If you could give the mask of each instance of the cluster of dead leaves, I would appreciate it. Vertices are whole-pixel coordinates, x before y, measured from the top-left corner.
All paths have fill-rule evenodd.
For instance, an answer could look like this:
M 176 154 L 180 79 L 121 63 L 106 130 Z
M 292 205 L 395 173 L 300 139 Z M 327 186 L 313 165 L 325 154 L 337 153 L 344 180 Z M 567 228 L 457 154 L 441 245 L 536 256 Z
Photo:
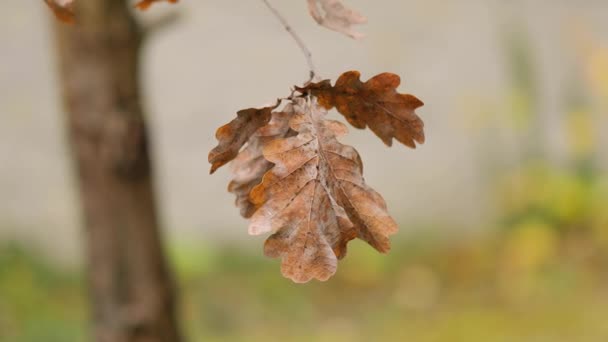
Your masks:
M 347 133 L 347 127 L 340 122 L 326 119 L 327 110 L 335 108 L 356 128 L 369 127 L 386 145 L 391 145 L 393 137 L 410 148 L 424 142 L 423 123 L 414 111 L 423 103 L 412 95 L 398 93 L 399 76 L 388 73 L 380 74 L 363 83 L 358 72 L 352 71 L 343 74 L 334 85 L 328 80 L 299 87 L 280 110 L 280 103 L 262 108 L 252 108 L 239 111 L 236 118 L 217 130 L 218 145 L 208 155 L 212 173 L 225 164 L 232 162 L 233 177 L 227 189 L 236 195 L 236 203 L 244 217 L 250 219 L 249 234 L 256 235 L 270 233 L 264 248 L 266 256 L 282 258 L 282 274 L 296 282 L 307 282 L 312 279 L 327 280 L 336 272 L 338 260 L 345 256 L 347 243 L 354 238 L 362 239 L 384 254 L 390 249 L 389 236 L 397 231 L 397 225 L 390 216 L 383 198 L 364 182 L 362 162 L 356 150 L 339 142 L 339 138 Z
M 364 240 L 380 252 L 385 253 L 390 249 L 389 236 L 397 231 L 397 225 L 390 216 L 383 198 L 364 182 L 361 158 L 355 148 L 340 143 L 338 139 L 347 133 L 346 125 L 325 118 L 327 111 L 334 108 L 353 126 L 360 129 L 368 127 L 387 145 L 391 146 L 394 139 L 411 148 L 424 141 L 423 122 L 414 111 L 424 104 L 414 96 L 396 92 L 400 82 L 399 76 L 389 73 L 380 74 L 363 83 L 358 72 L 353 71 L 342 74 L 333 86 L 329 80 L 296 87 L 292 96 L 271 106 L 240 110 L 235 119 L 218 129 L 216 134 L 219 144 L 208 154 L 212 172 L 232 161 L 233 177 L 227 189 L 236 196 L 236 204 L 244 217 L 250 219 L 249 234 L 256 235 L 270 233 L 264 248 L 266 256 L 282 258 L 282 274 L 296 282 L 307 282 L 312 279 L 327 280 L 336 272 L 338 260 L 345 256 L 348 242 L 356 238 Z M 366 22 L 366 18 L 343 5 L 340 0 L 307 0 L 310 14 L 318 24 L 356 39 L 362 36 L 351 27 Z M 73 7 L 75 0 L 44 0 L 59 20 L 69 23 L 75 22 Z M 156 2 L 175 3 L 179 0 L 141 0 L 134 6 L 143 11 Z M 280 109 L 282 101 L 288 102 Z
M 318 24 L 327 28 L 344 34 L 355 39 L 363 38 L 363 35 L 353 30 L 352 25 L 367 23 L 367 19 L 362 15 L 344 5 L 341 0 L 307 0 L 310 14 Z M 67 23 L 75 23 L 75 15 L 73 9 L 73 5 L 76 0 L 44 0 L 49 7 L 58 19 Z M 134 6 L 141 10 L 145 10 L 155 3 L 162 2 L 177 3 L 179 0 L 140 0 Z
M 74 4 L 77 0 L 43 0 L 52 11 L 58 20 L 66 23 L 73 24 L 76 20 L 74 10 Z M 153 4 L 158 2 L 162 2 L 177 3 L 179 0 L 139 0 L 135 5 L 135 7 L 141 10 L 146 10 Z

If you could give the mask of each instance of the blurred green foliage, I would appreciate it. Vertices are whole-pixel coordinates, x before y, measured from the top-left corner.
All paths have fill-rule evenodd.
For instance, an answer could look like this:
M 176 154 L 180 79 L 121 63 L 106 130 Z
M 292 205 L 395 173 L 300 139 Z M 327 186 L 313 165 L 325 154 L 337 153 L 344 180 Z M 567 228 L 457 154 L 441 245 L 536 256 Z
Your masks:
M 604 250 L 585 255 L 561 253 L 552 229 L 540 221 L 526 221 L 499 238 L 457 241 L 430 236 L 420 236 L 396 242 L 390 257 L 380 255 L 361 242 L 354 242 L 347 258 L 340 265 L 337 275 L 328 282 L 297 285 L 280 276 L 278 261 L 264 258 L 259 251 L 240 246 L 207 247 L 172 244 L 172 259 L 177 271 L 182 298 L 181 313 L 183 324 L 191 341 L 256 341 L 261 340 L 312 341 L 493 341 L 604 341 L 608 339 L 608 325 L 604 324 L 608 313 L 608 267 L 608 257 Z M 87 309 L 82 277 L 76 272 L 62 271 L 16 245 L 9 244 L 0 247 L 0 341 L 30 342 L 39 341 L 85 341 L 87 332 Z
M 71 272 L 63 272 L 47 264 L 42 257 L 29 252 L 15 244 L 0 244 L 0 341 L 46 341 L 50 342 L 81 341 L 86 324 L 85 309 L 85 300 L 80 276 Z

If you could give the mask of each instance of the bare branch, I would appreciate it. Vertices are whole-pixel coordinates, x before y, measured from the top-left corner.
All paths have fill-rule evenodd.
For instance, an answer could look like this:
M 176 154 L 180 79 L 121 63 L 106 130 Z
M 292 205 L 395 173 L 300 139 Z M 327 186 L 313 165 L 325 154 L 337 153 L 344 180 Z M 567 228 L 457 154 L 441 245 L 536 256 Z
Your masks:
M 304 55 L 308 64 L 309 69 L 310 73 L 310 82 L 314 79 L 316 75 L 316 70 L 312 58 L 312 54 L 303 41 L 290 25 L 281 13 L 270 4 L 268 0 L 262 0 L 269 9 L 281 23 L 287 31 L 293 38 L 300 48 Z

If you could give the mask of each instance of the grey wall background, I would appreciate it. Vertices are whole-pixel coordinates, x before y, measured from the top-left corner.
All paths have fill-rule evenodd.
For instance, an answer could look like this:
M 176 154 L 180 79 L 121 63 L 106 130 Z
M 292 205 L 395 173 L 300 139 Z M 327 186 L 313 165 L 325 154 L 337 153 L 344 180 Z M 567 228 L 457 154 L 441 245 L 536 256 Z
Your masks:
M 385 196 L 392 213 L 401 223 L 403 233 L 431 224 L 456 233 L 492 218 L 493 199 L 485 187 L 479 152 L 485 153 L 488 134 L 503 147 L 496 158 L 510 159 L 517 143 L 507 129 L 484 133 L 476 121 L 495 120 L 500 127 L 504 96 L 510 86 L 504 47 L 505 34 L 517 30 L 527 35 L 539 89 L 539 113 L 543 123 L 541 135 L 552 146 L 546 154 L 559 163 L 565 144 L 558 117 L 563 114 L 563 97 L 585 57 L 579 46 L 588 41 L 593 45 L 608 47 L 608 9 L 604 0 L 389 0 L 379 1 L 347 0 L 348 4 L 367 15 L 370 23 L 359 28 L 368 38 L 357 42 L 317 26 L 308 16 L 305 0 L 274 0 L 275 6 L 282 11 L 312 50 L 321 76 L 334 79 L 342 72 L 353 69 L 360 70 L 364 79 L 388 70 L 403 76 L 402 91 L 414 93 L 427 104 L 419 112 L 426 122 L 427 143 L 415 151 L 396 146 L 388 149 L 369 132 L 352 130 L 346 141 L 357 147 L 363 157 L 367 182 Z M 307 79 L 306 64 L 296 45 L 260 1 L 228 0 L 182 0 L 179 6 L 158 5 L 142 16 L 145 20 L 171 10 L 183 14 L 179 22 L 150 39 L 145 49 L 144 76 L 146 100 L 154 141 L 158 186 L 167 235 L 173 239 L 200 241 L 214 239 L 232 240 L 246 238 L 246 222 L 240 218 L 226 187 L 229 176 L 227 170 L 208 176 L 207 152 L 215 145 L 214 129 L 231 119 L 238 109 L 264 104 L 289 93 L 290 87 Z M 79 241 L 77 204 L 66 152 L 61 111 L 58 96 L 49 13 L 40 1 L 9 1 L 0 14 L 0 238 L 26 240 L 40 245 L 57 258 L 72 261 L 77 254 Z

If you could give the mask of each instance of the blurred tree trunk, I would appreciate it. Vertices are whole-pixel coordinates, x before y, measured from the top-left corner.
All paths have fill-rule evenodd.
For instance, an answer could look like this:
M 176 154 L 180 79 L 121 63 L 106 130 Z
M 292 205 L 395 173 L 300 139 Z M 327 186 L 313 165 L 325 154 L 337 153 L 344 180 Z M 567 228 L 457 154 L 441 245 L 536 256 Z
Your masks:
M 76 168 L 83 212 L 88 265 L 87 274 L 93 323 L 93 338 L 98 342 L 165 341 L 180 341 L 175 313 L 173 282 L 162 247 L 153 186 L 147 134 L 141 106 L 139 84 L 139 59 L 142 34 L 130 12 L 127 0 L 85 0 L 76 2 L 77 25 L 71 26 L 58 23 L 55 29 L 60 66 L 60 75 L 67 116 L 66 121 L 73 160 Z

